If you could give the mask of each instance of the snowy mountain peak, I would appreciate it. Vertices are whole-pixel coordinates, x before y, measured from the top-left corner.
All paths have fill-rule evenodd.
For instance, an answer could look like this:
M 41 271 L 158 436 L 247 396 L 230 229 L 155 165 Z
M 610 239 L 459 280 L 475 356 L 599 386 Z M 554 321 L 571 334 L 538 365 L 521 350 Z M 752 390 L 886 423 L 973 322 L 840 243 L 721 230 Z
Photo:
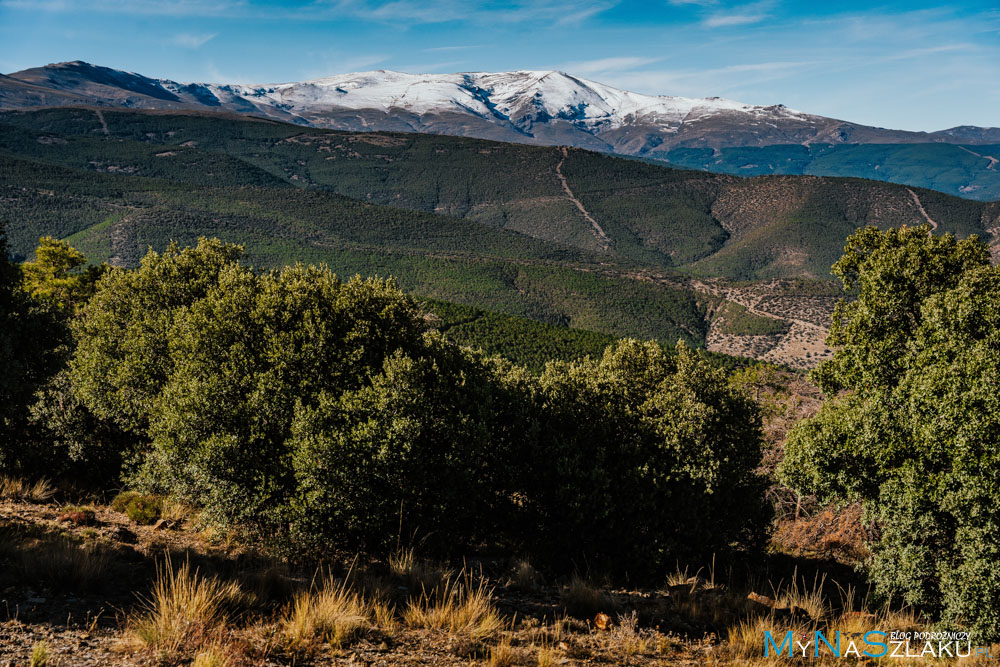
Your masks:
M 344 74 L 292 83 L 237 86 L 222 84 L 191 84 L 202 87 L 223 101 L 235 96 L 256 105 L 272 105 L 293 113 L 327 110 L 400 110 L 419 115 L 462 113 L 516 123 L 561 120 L 580 126 L 618 127 L 640 119 L 659 125 L 672 125 L 694 118 L 721 113 L 727 113 L 802 115 L 780 107 L 758 107 L 716 97 L 701 99 L 637 94 L 554 70 L 522 70 L 496 73 L 474 72 L 447 74 L 413 74 L 388 70 Z

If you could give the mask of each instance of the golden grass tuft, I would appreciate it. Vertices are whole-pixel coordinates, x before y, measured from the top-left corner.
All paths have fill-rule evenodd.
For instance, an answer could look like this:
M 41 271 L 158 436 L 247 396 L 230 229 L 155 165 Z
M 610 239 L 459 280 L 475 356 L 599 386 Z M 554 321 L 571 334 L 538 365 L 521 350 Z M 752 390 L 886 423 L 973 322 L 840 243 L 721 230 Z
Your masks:
M 50 651 L 47 643 L 43 640 L 36 643 L 33 647 L 29 662 L 29 667 L 45 667 L 49 664 L 50 656 Z
M 489 667 L 512 667 L 522 664 L 523 660 L 523 656 L 519 650 L 512 646 L 509 639 L 505 639 L 490 648 L 489 655 L 487 663 Z
M 163 656 L 175 656 L 191 653 L 214 644 L 220 630 L 224 628 L 231 612 L 246 603 L 246 596 L 236 582 L 222 582 L 215 578 L 203 576 L 187 562 L 175 569 L 168 557 L 157 569 L 157 577 L 150 597 L 146 600 L 144 612 L 132 625 L 131 634 L 134 642 Z
M 48 480 L 42 479 L 33 482 L 28 482 L 22 479 L 9 477 L 0 477 L 0 498 L 7 500 L 27 501 L 38 503 L 49 501 L 55 494 L 55 489 Z
M 414 547 L 399 549 L 389 557 L 388 564 L 392 573 L 414 591 L 431 591 L 442 585 L 453 574 L 424 559 L 418 558 Z
M 198 652 L 191 663 L 191 667 L 230 667 L 235 663 L 223 646 L 210 646 Z
M 504 626 L 504 622 L 492 605 L 492 595 L 482 582 L 474 586 L 469 575 L 462 578 L 446 578 L 442 585 L 434 591 L 429 592 L 425 590 L 420 596 L 410 601 L 403 615 L 403 620 L 409 627 L 445 630 L 454 634 L 460 634 L 475 640 L 480 640 L 497 635 Z
M 289 607 L 281 624 L 281 630 L 287 651 L 296 655 L 311 655 L 324 643 L 336 648 L 343 647 L 377 630 L 386 636 L 392 634 L 396 625 L 394 608 L 379 599 L 367 600 L 360 594 L 352 589 L 347 580 L 339 581 L 326 577 L 321 584 L 298 594 Z

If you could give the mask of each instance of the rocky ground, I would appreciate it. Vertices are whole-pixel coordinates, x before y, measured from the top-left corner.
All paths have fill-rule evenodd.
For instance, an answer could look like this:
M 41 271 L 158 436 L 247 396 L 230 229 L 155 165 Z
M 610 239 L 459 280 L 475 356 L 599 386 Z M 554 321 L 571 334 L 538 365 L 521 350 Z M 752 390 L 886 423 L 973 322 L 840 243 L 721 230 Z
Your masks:
M 344 664 L 387 665 L 448 665 L 731 664 L 755 656 L 757 639 L 726 641 L 734 627 L 750 618 L 773 618 L 775 623 L 814 623 L 810 614 L 822 615 L 780 584 L 766 595 L 750 586 L 722 584 L 722 564 L 671 574 L 660 588 L 627 589 L 595 585 L 578 578 L 547 579 L 524 562 L 472 561 L 450 566 L 409 557 L 354 567 L 364 572 L 358 591 L 379 590 L 390 611 L 389 617 L 365 626 L 348 641 L 310 642 L 308 652 L 291 648 L 289 617 L 294 597 L 309 589 L 316 574 L 261 556 L 217 533 L 199 529 L 193 516 L 167 518 L 144 526 L 106 505 L 68 506 L 60 500 L 7 498 L 0 502 L 0 665 L 231 665 Z M 189 563 L 194 577 L 236 583 L 249 603 L 239 612 L 187 634 L 177 647 L 162 639 L 140 639 L 141 625 L 160 601 L 152 590 L 160 572 L 177 572 L 181 563 Z M 413 620 L 403 611 L 415 598 L 415 589 L 436 586 L 449 578 L 463 578 L 486 592 L 482 612 L 497 621 L 495 627 L 480 621 L 483 632 L 466 627 L 434 628 Z M 31 663 L 32 652 L 48 654 L 45 661 Z M 183 604 L 173 612 L 185 616 Z

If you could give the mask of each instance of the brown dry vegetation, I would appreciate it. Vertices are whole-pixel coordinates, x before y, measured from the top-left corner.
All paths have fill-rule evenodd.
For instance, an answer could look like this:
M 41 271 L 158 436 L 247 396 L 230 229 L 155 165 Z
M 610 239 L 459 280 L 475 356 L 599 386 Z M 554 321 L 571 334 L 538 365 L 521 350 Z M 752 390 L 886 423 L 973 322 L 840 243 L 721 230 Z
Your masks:
M 297 564 L 277 562 L 198 529 L 196 517 L 189 515 L 174 528 L 143 526 L 105 505 L 95 505 L 95 522 L 88 526 L 60 519 L 64 505 L 5 499 L 0 506 L 3 609 L 0 618 L 0 660 L 29 665 L 34 654 L 50 665 L 150 665 L 421 664 L 554 665 L 593 664 L 740 664 L 761 660 L 763 631 L 920 626 L 920 620 L 904 613 L 869 609 L 855 590 L 851 570 L 814 559 L 779 557 L 760 563 L 710 563 L 701 568 L 680 567 L 657 589 L 621 589 L 602 584 L 600 577 L 547 578 L 523 559 L 452 564 L 425 561 L 415 549 L 402 549 L 384 560 Z

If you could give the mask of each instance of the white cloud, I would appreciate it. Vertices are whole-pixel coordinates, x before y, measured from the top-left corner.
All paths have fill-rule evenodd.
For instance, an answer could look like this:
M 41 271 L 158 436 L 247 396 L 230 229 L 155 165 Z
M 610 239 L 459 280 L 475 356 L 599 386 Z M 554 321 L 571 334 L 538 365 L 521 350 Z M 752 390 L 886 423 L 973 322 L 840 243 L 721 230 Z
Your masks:
M 570 62 L 559 68 L 571 74 L 590 75 L 613 72 L 619 72 L 640 67 L 660 61 L 663 58 L 623 57 L 611 57 L 600 59 Z
M 729 27 L 756 24 L 770 17 L 769 11 L 774 3 L 766 1 L 741 6 L 730 11 L 716 12 L 702 21 L 702 25 L 709 28 Z
M 903 51 L 886 57 L 885 60 L 902 60 L 949 52 L 971 50 L 975 48 L 973 44 L 949 44 Z
M 0 0 L 0 6 L 25 11 L 64 12 L 93 12 L 127 14 L 176 16 L 226 16 L 243 9 L 247 6 L 246 0 L 78 0 L 71 2 L 64 0 Z
M 171 42 L 182 47 L 193 49 L 198 49 L 206 43 L 216 37 L 218 33 L 204 33 L 200 34 L 192 33 L 179 33 L 172 37 Z
M 457 45 L 453 46 L 443 46 L 427 48 L 422 49 L 423 52 L 441 52 L 456 51 L 480 48 L 482 48 L 478 45 Z

